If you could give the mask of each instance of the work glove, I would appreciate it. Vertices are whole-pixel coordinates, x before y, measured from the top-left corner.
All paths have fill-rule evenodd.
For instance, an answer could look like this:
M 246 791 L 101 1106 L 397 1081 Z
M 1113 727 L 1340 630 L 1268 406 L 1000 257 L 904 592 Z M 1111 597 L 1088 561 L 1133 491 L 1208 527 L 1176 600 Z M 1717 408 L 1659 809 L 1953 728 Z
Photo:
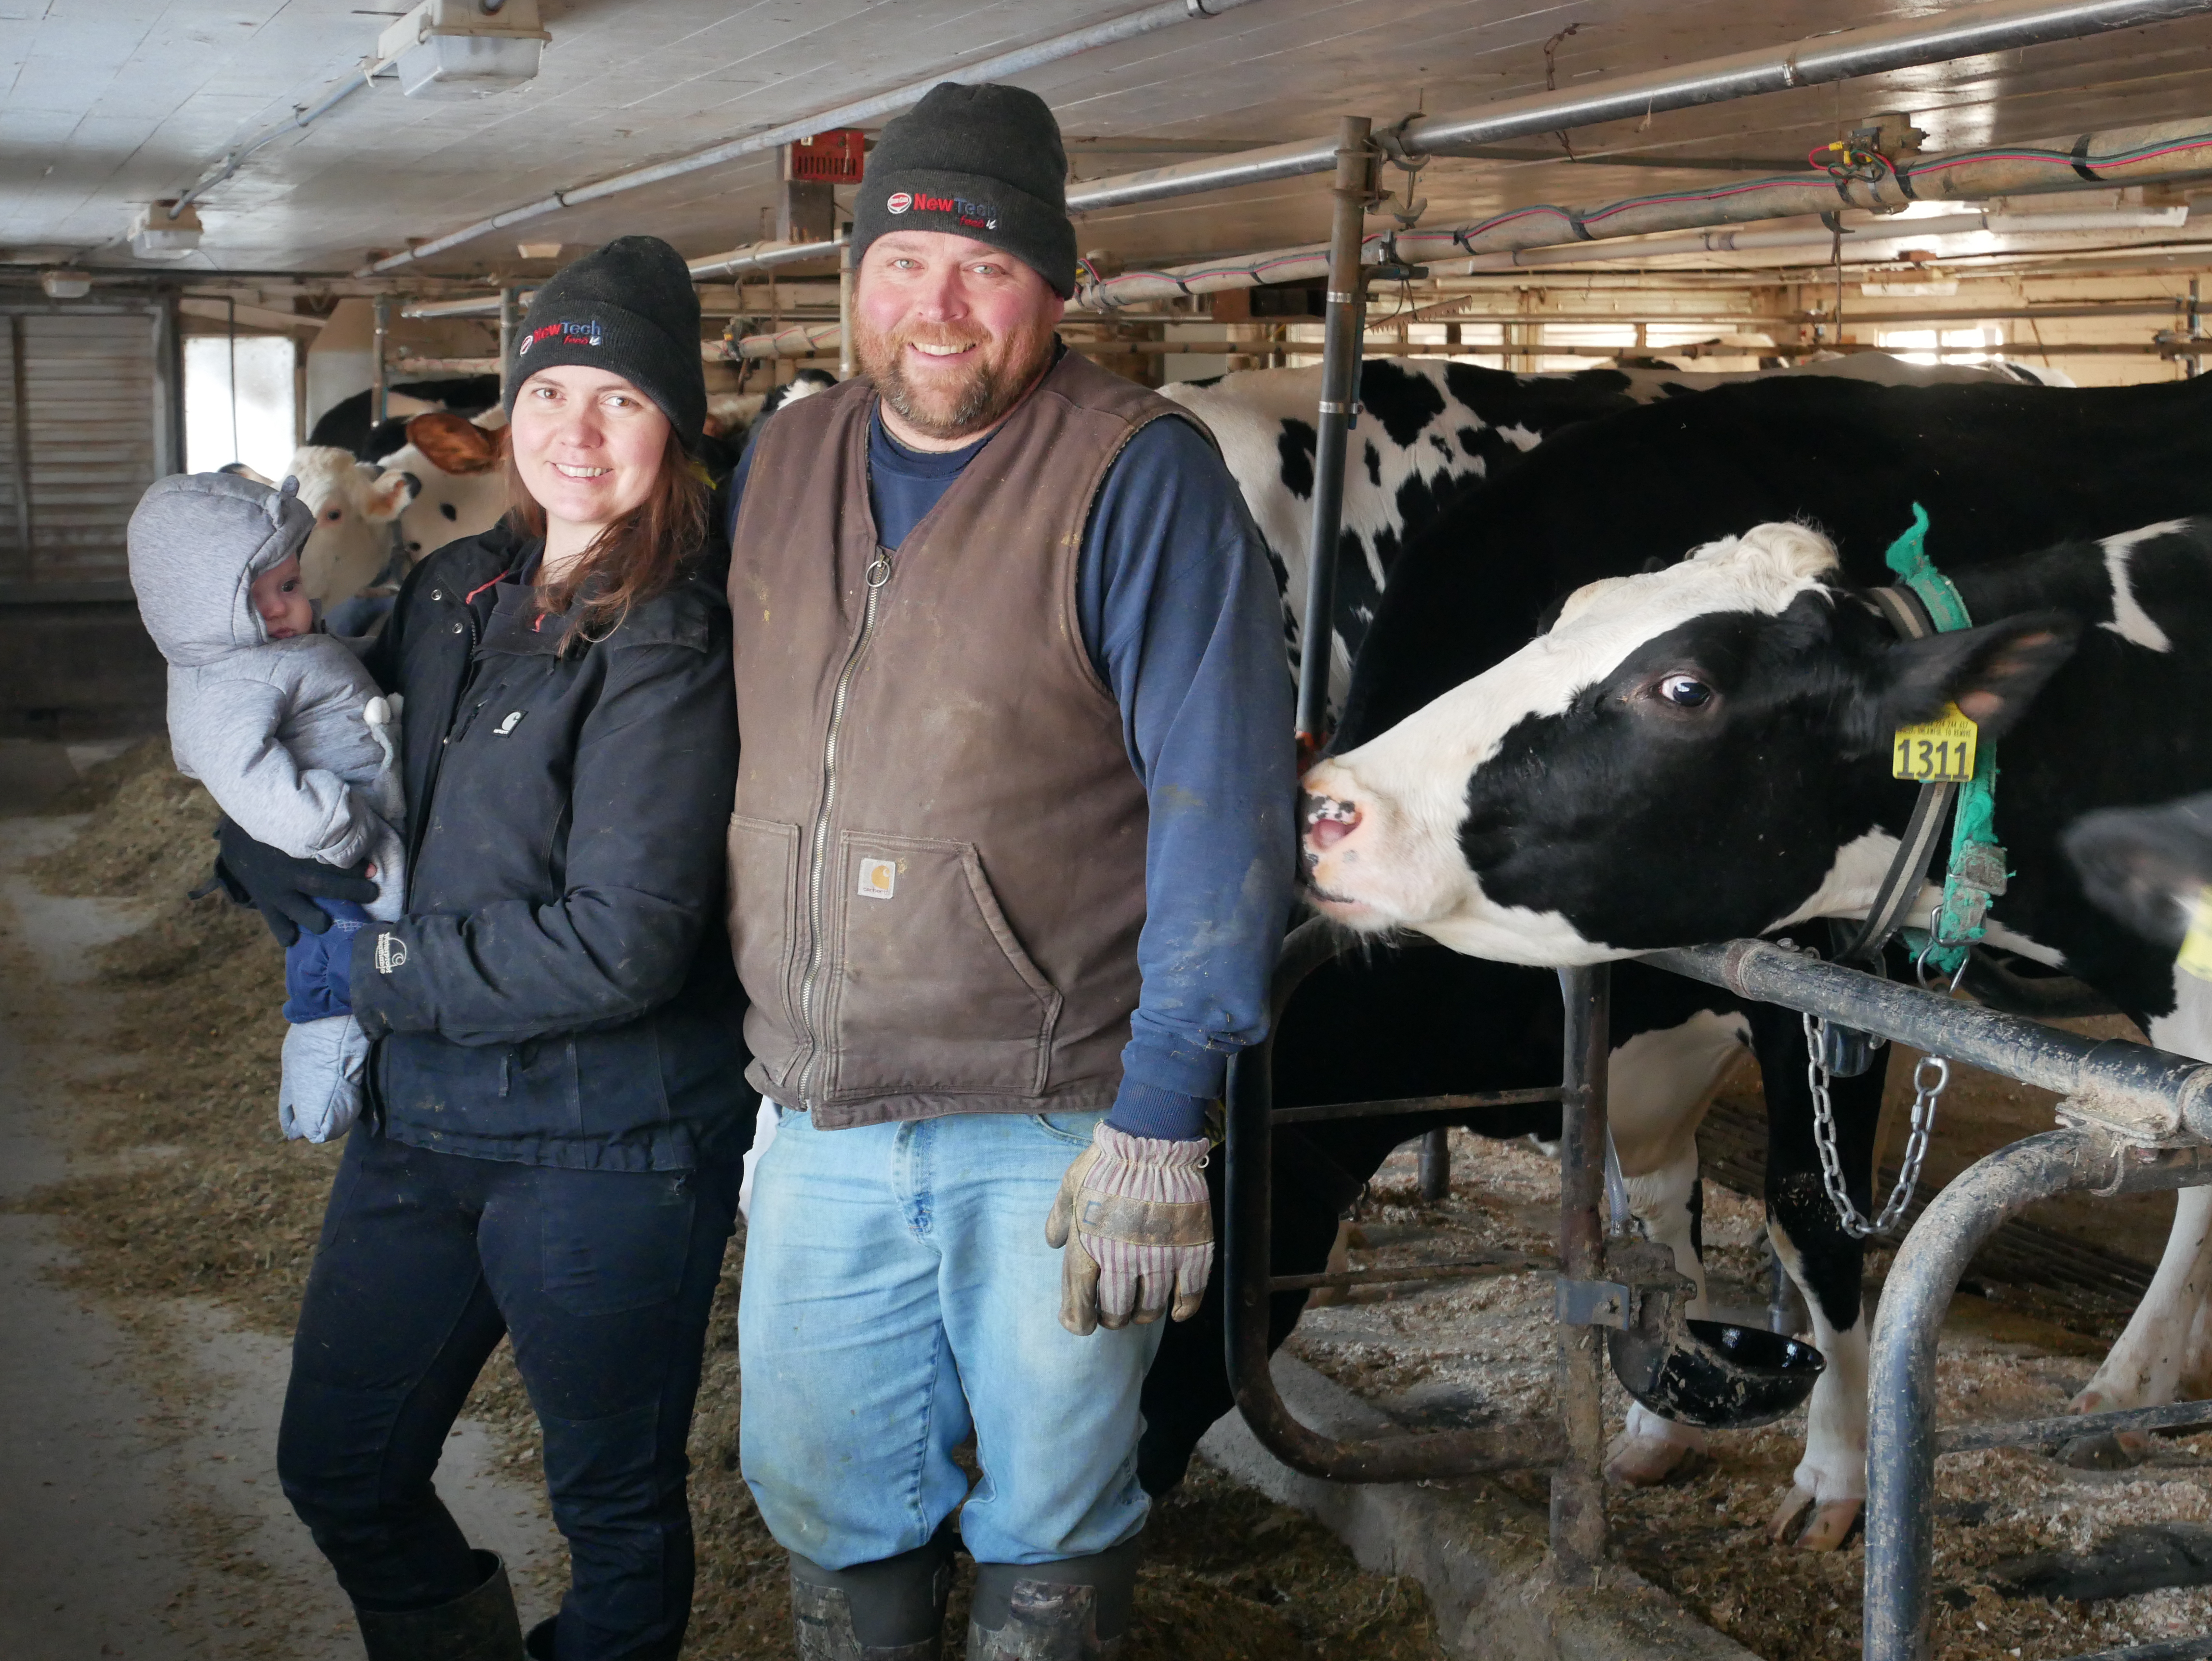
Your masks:
M 1203 1172 L 1210 1145 L 1206 1140 L 1169 1141 L 1130 1136 L 1101 1122 L 1091 1144 L 1069 1167 L 1046 1225 L 1047 1244 L 1063 1250 L 1060 1323 L 1076 1335 L 1158 1320 L 1164 1311 L 1182 1321 L 1196 1314 L 1203 1297 L 1214 1252 L 1212 1214 Z
M 220 820 L 214 834 L 220 848 L 212 878 L 234 903 L 258 909 L 280 946 L 289 949 L 298 939 L 301 929 L 319 935 L 331 926 L 331 916 L 313 903 L 318 897 L 369 904 L 378 899 L 378 885 L 365 875 L 366 861 L 345 870 L 311 860 L 295 858 L 253 839 L 226 815 Z M 194 895 L 211 891 L 205 884 Z

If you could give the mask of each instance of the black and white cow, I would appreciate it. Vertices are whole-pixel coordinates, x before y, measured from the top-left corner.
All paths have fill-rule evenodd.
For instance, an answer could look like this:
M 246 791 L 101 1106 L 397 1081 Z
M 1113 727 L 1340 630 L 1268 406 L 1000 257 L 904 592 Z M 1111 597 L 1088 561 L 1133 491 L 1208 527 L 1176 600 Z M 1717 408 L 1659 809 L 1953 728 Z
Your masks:
M 1887 775 L 1889 730 L 1953 697 L 2005 745 L 1998 823 L 2018 874 L 1991 914 L 1991 941 L 2088 980 L 2172 1050 L 2212 1056 L 2212 1033 L 2180 1030 L 2170 962 L 2089 905 L 2057 851 L 2057 835 L 2083 807 L 2141 800 L 2212 782 L 2202 640 L 2212 638 L 2212 540 L 2201 524 L 2142 523 L 2212 509 L 2212 390 L 2191 383 L 2085 392 L 1956 386 L 1885 390 L 1805 381 L 1730 388 L 1571 434 L 1500 487 L 1469 499 L 1407 557 L 1353 684 L 1340 752 L 1310 773 L 1307 857 L 1316 903 L 1355 928 L 1413 928 L 1465 952 L 1547 966 L 1864 914 L 1913 796 Z M 2212 1193 L 2184 1195 L 2174 1235 L 2146 1302 L 2077 1403 L 2085 1409 L 2172 1399 L 2212 1255 Z M 1864 1360 L 1857 1250 L 1829 1217 L 1815 1177 L 1796 1206 L 1769 1175 L 1770 1227 L 1847 1360 Z M 1900 645 L 1858 590 L 1889 579 L 1881 557 L 1921 502 L 1933 519 L 1927 547 L 1984 628 Z M 1499 552 L 1484 581 L 1470 581 L 1462 552 L 1469 541 Z M 1589 490 L 1588 466 L 1601 455 L 1615 468 L 1605 490 Z
M 1361 413 L 1352 434 L 1342 508 L 1330 708 L 1340 708 L 1350 672 L 1401 550 L 1465 489 L 1498 479 L 1540 444 L 1570 428 L 1642 405 L 1753 379 L 1838 378 L 1887 386 L 2014 380 L 2039 385 L 2023 368 L 1912 364 L 1881 353 L 1860 353 L 1761 374 L 1690 374 L 1664 368 L 1595 368 L 1562 374 L 1518 374 L 1441 358 L 1370 359 L 1361 367 Z M 1202 381 L 1170 384 L 1162 392 L 1206 422 L 1267 545 L 1279 588 L 1293 664 L 1299 654 L 1322 370 L 1315 368 L 1242 371 Z

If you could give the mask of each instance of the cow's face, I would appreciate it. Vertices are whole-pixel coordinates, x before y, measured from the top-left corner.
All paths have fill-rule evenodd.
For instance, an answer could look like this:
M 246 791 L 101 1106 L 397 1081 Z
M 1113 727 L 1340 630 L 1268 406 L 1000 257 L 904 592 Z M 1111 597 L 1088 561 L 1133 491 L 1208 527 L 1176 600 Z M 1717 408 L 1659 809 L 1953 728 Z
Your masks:
M 2051 617 L 2022 619 L 1911 643 L 1898 642 L 1869 606 L 1833 589 L 1834 548 L 1802 526 L 1773 523 L 1704 549 L 1666 571 L 1596 583 L 1571 597 L 1550 632 L 1366 745 L 1314 768 L 1305 781 L 1304 858 L 1316 904 L 1361 930 L 1410 928 L 1477 957 L 1545 965 L 1591 963 L 1650 949 L 1764 931 L 1796 917 L 1864 908 L 1886 866 L 1889 841 L 1875 816 L 1905 788 L 1884 786 L 1893 727 L 1932 717 L 1954 698 L 1993 740 L 2071 650 L 2071 625 Z
M 304 447 L 295 452 L 288 471 L 299 480 L 298 496 L 315 514 L 315 526 L 299 557 L 307 593 L 326 606 L 356 594 L 374 582 L 390 558 L 390 526 L 409 500 L 411 487 L 404 476 L 357 462 L 349 452 L 330 447 Z

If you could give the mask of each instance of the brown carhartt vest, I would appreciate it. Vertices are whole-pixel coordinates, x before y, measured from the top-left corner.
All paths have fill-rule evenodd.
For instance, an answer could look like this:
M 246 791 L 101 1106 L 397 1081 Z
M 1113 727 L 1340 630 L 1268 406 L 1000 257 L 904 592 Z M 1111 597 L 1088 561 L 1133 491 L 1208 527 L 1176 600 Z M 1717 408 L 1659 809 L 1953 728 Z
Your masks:
M 1140 985 L 1135 950 L 1146 913 L 1146 796 L 1128 756 L 1116 701 L 1091 665 L 1078 623 L 1076 568 L 1092 503 L 1110 465 L 1135 431 L 1177 406 L 1066 352 L 896 551 L 879 548 L 866 472 L 873 389 L 858 380 L 782 409 L 760 429 L 734 536 L 730 584 L 742 757 L 729 835 L 730 934 L 750 1007 L 744 1023 L 755 1087 L 830 1129 L 961 1112 L 1073 1110 L 1111 1105 Z

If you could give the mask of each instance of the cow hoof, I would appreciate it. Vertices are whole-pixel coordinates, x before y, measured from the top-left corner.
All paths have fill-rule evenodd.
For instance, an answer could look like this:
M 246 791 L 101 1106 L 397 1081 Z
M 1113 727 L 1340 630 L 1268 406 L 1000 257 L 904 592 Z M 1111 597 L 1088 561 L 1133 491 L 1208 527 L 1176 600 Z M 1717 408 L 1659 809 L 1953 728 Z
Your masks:
M 1696 1448 L 1650 1438 L 1632 1439 L 1622 1437 L 1615 1440 L 1604 1471 L 1605 1478 L 1609 1485 L 1638 1488 L 1656 1486 L 1671 1480 L 1685 1480 L 1703 1472 L 1711 1463 L 1710 1457 Z
M 1793 1543 L 1801 1550 L 1831 1551 L 1840 1548 L 1851 1534 L 1861 1516 L 1864 1500 L 1854 1498 L 1819 1502 L 1814 1494 L 1796 1485 L 1785 1491 L 1769 1527 L 1769 1540 L 1775 1544 Z M 1795 1531 L 1795 1524 L 1809 1508 L 1813 1513 L 1801 1531 Z
M 1853 1498 L 1820 1503 L 1796 1542 L 1797 1548 L 1807 1551 L 1827 1552 L 1839 1549 L 1850 1537 L 1862 1517 L 1863 1500 Z
M 1794 1485 L 1781 1493 L 1780 1501 L 1769 1525 L 1768 1533 L 1771 1542 L 1781 1544 L 1790 1536 L 1797 1518 L 1815 1502 L 1815 1496 L 1806 1489 Z

